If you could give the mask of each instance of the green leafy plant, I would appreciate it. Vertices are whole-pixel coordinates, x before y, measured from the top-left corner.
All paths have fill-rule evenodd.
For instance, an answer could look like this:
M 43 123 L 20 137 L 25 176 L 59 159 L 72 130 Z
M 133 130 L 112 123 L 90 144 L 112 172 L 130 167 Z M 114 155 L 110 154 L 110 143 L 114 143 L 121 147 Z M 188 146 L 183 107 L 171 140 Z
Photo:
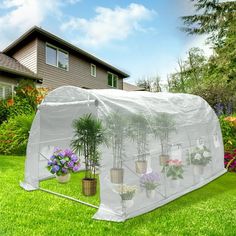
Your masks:
M 153 118 L 153 131 L 156 138 L 160 138 L 162 154 L 167 155 L 168 153 L 169 137 L 171 132 L 176 131 L 175 122 L 173 118 L 174 117 L 167 113 L 163 113 L 159 114 Z
M 226 152 L 230 152 L 230 151 L 235 149 L 236 147 L 236 128 L 233 124 L 233 123 L 227 120 L 226 118 L 227 117 L 223 115 L 219 117 L 223 139 L 224 144 L 224 148 Z
M 26 154 L 26 150 L 29 134 L 30 129 L 34 118 L 34 114 L 28 115 L 23 114 L 23 115 L 16 116 L 11 118 L 7 121 L 3 122 L 0 127 L 0 153 L 5 154 L 11 154 L 24 155 Z
M 122 168 L 122 161 L 124 154 L 125 156 L 124 147 L 124 142 L 125 138 L 127 135 L 127 120 L 117 112 L 113 112 L 115 113 L 112 113 L 107 117 L 105 121 L 106 127 L 106 134 L 109 139 L 111 142 L 112 149 L 113 153 L 113 168 Z
M 100 154 L 98 150 L 99 145 L 100 145 L 106 141 L 105 136 L 104 128 L 103 128 L 101 120 L 97 119 L 92 116 L 92 114 L 87 114 L 82 117 L 78 119 L 73 121 L 74 135 L 73 139 L 72 140 L 71 145 L 72 149 L 80 154 L 78 155 L 83 155 L 85 159 L 85 178 L 88 179 L 94 179 L 95 177 L 95 168 L 98 164 L 99 162 Z
M 136 142 L 137 145 L 138 161 L 145 161 L 146 159 L 147 154 L 148 150 L 148 145 L 147 138 L 148 134 L 150 131 L 150 125 L 149 120 L 141 114 L 135 114 L 131 116 L 130 123 L 128 127 L 128 135 L 132 140 Z
M 134 196 L 137 189 L 137 188 L 138 187 L 134 186 L 123 185 L 118 187 L 118 191 L 122 200 L 132 200 Z

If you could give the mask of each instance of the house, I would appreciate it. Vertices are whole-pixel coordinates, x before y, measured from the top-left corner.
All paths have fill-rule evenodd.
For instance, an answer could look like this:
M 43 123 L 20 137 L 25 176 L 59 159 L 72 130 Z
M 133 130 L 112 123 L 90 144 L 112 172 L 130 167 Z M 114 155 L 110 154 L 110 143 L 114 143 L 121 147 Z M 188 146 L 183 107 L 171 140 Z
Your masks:
M 125 82 L 123 82 L 123 90 L 130 91 L 145 91 L 145 88 L 139 87 L 135 85 Z
M 30 79 L 36 82 L 37 85 L 53 89 L 65 85 L 71 85 L 89 89 L 99 89 L 112 88 L 123 89 L 123 79 L 130 77 L 127 73 L 119 69 L 96 57 L 41 28 L 34 26 L 12 43 L 0 53 L 0 98 L 5 97 L 11 93 L 21 78 L 22 79 Z

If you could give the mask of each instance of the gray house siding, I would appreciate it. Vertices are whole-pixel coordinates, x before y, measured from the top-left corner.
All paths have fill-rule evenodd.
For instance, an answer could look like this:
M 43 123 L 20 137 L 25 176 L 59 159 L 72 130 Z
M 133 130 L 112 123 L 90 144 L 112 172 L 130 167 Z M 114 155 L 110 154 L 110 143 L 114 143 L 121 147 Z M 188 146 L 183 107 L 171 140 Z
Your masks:
M 63 70 L 54 66 L 46 64 L 46 42 L 38 38 L 37 47 L 37 51 L 38 55 L 37 62 L 37 75 L 43 78 L 43 86 L 47 87 L 51 89 L 61 86 L 66 85 L 70 85 L 82 87 L 87 88 L 95 89 L 112 88 L 107 85 L 107 70 L 99 66 L 92 61 L 90 61 L 82 56 L 76 55 L 72 52 L 68 51 L 64 48 L 54 44 L 50 41 L 49 43 L 56 46 L 69 53 L 69 67 L 68 71 Z M 96 77 L 91 76 L 90 67 L 91 63 L 96 65 Z M 123 84 L 122 79 L 119 79 L 118 84 L 118 88 L 122 90 Z
M 16 52 L 12 55 L 12 57 L 19 61 L 21 64 L 25 66 L 29 69 L 35 73 L 37 73 L 37 39 L 35 39 L 29 42 L 29 43 L 22 47 Z

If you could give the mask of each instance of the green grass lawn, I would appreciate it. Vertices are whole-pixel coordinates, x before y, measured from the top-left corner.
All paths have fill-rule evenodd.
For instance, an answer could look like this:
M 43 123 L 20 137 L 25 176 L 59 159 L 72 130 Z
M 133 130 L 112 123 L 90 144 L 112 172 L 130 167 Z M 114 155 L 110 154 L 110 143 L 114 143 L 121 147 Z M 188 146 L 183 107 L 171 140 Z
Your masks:
M 184 235 L 236 235 L 236 227 L 235 223 L 236 215 L 236 173 L 228 173 L 204 187 L 151 212 L 129 220 L 123 223 L 118 223 L 92 220 L 92 216 L 97 210 L 66 199 L 62 198 L 40 191 L 27 192 L 19 187 L 19 181 L 23 180 L 24 164 L 24 158 L 20 157 L 0 156 L 0 235 L 26 236 L 27 235 L 63 235 L 67 236 L 78 235 L 105 235 L 120 236 L 124 235 L 128 236 L 133 235 Z M 81 197 L 79 175 L 72 176 L 72 181 L 67 185 L 58 184 L 55 179 L 43 182 L 41 186 L 45 188 L 68 194 L 97 205 L 99 204 L 99 196 L 87 198 Z

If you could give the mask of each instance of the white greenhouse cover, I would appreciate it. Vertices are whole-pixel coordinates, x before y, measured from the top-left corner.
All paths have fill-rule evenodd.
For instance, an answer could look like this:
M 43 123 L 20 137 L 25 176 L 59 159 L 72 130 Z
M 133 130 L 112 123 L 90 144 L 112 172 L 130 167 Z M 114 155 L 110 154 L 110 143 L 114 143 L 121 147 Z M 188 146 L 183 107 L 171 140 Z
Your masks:
M 49 93 L 40 105 L 31 129 L 27 150 L 27 156 L 25 170 L 25 179 L 21 186 L 28 190 L 39 189 L 40 181 L 53 177 L 46 168 L 48 160 L 52 154 L 55 147 L 70 148 L 70 143 L 74 134 L 72 124 L 73 120 L 90 113 L 102 120 L 103 124 L 109 131 L 108 144 L 100 146 L 101 157 L 100 166 L 100 206 L 94 217 L 96 219 L 116 221 L 124 221 L 129 218 L 148 212 L 208 183 L 214 179 L 225 173 L 223 157 L 224 152 L 223 147 L 221 131 L 217 116 L 207 102 L 198 96 L 183 94 L 139 92 L 129 92 L 115 89 L 87 90 L 71 86 L 63 86 Z

